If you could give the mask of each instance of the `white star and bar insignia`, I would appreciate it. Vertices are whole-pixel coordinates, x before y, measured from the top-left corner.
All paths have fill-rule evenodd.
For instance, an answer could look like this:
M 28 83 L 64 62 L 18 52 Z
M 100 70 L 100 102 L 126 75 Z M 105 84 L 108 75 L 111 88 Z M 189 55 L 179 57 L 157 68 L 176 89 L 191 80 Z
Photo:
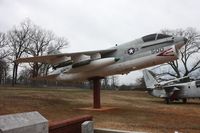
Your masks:
M 134 54 L 135 50 L 134 48 L 129 48 L 128 51 L 129 56 L 130 55 Z

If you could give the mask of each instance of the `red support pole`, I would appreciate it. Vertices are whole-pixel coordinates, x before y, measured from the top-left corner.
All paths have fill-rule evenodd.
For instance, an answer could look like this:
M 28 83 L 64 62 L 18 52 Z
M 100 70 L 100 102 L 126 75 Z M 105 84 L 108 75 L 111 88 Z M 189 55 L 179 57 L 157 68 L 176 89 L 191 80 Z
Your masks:
M 93 108 L 98 109 L 102 108 L 101 107 L 100 95 L 100 91 L 101 85 L 100 78 L 97 78 L 93 79 Z

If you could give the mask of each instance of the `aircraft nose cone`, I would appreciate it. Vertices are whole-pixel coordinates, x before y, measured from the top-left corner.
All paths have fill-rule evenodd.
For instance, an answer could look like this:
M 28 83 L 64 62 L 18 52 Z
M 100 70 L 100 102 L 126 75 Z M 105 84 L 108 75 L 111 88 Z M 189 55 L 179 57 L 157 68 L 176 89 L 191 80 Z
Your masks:
M 184 37 L 175 37 L 174 41 L 175 39 L 175 43 L 176 49 L 179 49 L 185 45 L 186 45 L 186 44 L 188 41 L 188 39 Z

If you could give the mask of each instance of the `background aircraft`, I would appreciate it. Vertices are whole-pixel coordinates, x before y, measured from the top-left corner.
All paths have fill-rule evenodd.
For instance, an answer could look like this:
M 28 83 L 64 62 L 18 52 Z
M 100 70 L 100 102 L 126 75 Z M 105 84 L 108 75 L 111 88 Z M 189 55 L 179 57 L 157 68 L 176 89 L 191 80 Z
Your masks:
M 186 103 L 188 98 L 200 98 L 200 80 L 195 81 L 181 82 L 183 83 L 179 82 L 183 79 L 190 78 L 188 77 L 178 78 L 176 79 L 158 83 L 155 77 L 152 72 L 146 69 L 144 71 L 143 69 L 144 80 L 147 88 L 150 95 L 157 97 L 164 98 L 167 104 L 168 104 L 172 101 L 178 100 L 182 100 L 184 104 L 185 103 Z
M 54 69 L 49 75 L 44 77 L 40 77 L 40 79 L 46 79 L 70 81 L 82 81 L 91 79 L 95 77 L 99 77 L 101 78 L 109 75 L 120 74 L 125 74 L 131 71 L 140 69 L 152 66 L 171 61 L 178 59 L 178 50 L 185 44 L 187 40 L 182 37 L 173 37 L 168 35 L 160 34 L 151 34 L 127 43 L 105 50 L 90 51 L 74 53 L 66 53 L 54 55 L 39 56 L 26 58 L 21 58 L 16 60 L 17 63 L 26 62 L 38 62 L 50 64 L 52 65 Z
M 38 77 L 37 79 L 53 80 L 74 81 L 78 81 L 93 80 L 95 94 L 99 93 L 100 89 L 100 79 L 110 75 L 119 74 L 126 74 L 131 71 L 140 69 L 164 63 L 178 59 L 178 51 L 182 46 L 186 44 L 187 39 L 182 37 L 176 37 L 163 34 L 149 34 L 151 35 L 144 36 L 140 38 L 105 50 L 87 51 L 83 52 L 71 53 L 66 53 L 54 55 L 38 56 L 34 57 L 22 58 L 16 60 L 17 63 L 28 62 L 38 62 L 50 64 L 52 65 L 54 70 L 47 76 L 43 77 Z M 96 99 L 100 99 L 98 95 Z

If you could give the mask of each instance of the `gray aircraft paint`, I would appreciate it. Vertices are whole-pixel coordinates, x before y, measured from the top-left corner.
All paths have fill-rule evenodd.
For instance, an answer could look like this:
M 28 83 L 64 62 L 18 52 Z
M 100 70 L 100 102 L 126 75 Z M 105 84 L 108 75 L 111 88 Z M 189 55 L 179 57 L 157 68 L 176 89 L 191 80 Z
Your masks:
M 116 52 L 113 53 L 107 56 L 108 57 L 119 57 L 120 59 L 120 61 L 115 63 L 116 64 L 110 65 L 108 66 L 95 71 L 96 72 L 90 73 L 84 73 L 74 74 L 70 75 L 72 79 L 73 79 L 86 80 L 87 78 L 88 77 L 92 77 L 93 75 L 97 76 L 102 77 L 110 75 L 118 74 L 127 73 L 131 71 L 140 69 L 144 68 L 163 63 L 177 59 L 177 57 L 172 57 L 168 56 L 164 57 L 158 57 L 157 54 L 159 53 L 156 53 L 152 54 L 152 49 L 164 48 L 168 49 L 169 47 L 173 47 L 174 44 L 176 44 L 176 42 L 175 43 L 164 43 L 159 45 L 153 46 L 146 48 L 140 48 L 143 46 L 151 45 L 155 43 L 157 43 L 157 41 L 154 41 L 145 43 L 140 39 L 114 47 L 117 49 Z M 136 50 L 134 54 L 129 55 L 127 51 L 131 48 L 137 49 Z M 70 79 L 66 77 L 67 76 L 69 77 L 69 74 L 62 78 L 60 76 L 59 80 L 63 80 Z M 178 41 L 179 43 L 182 38 L 180 38 L 180 40 Z M 171 39 L 172 41 L 172 37 L 167 39 Z M 184 43 L 183 41 L 180 43 Z M 158 42 L 160 42 L 159 39 Z M 86 75 L 87 75 L 87 77 L 85 76 Z
M 15 62 L 38 62 L 42 61 L 49 64 L 59 65 L 59 63 L 63 63 L 66 59 L 70 59 L 77 63 L 84 61 L 84 58 L 90 59 L 90 57 L 96 57 L 92 60 L 97 60 L 101 58 L 119 58 L 120 60 L 112 63 L 103 67 L 92 68 L 87 70 L 84 70 L 80 68 L 76 70 L 72 68 L 73 64 L 61 67 L 51 72 L 48 76 L 44 77 L 36 78 L 39 79 L 60 80 L 69 81 L 84 81 L 90 79 L 94 77 L 105 77 L 110 75 L 121 74 L 125 74 L 130 72 L 136 70 L 156 65 L 164 63 L 178 59 L 178 50 L 186 43 L 184 37 L 178 37 L 168 36 L 161 39 L 146 41 L 144 41 L 144 37 L 116 46 L 106 50 L 101 50 L 81 52 L 68 54 L 69 53 L 39 57 L 32 57 L 19 59 Z M 51 60 L 54 56 L 59 58 Z M 153 35 L 158 35 L 157 33 Z
M 185 100 L 189 98 L 200 98 L 200 81 L 191 81 L 183 83 L 173 83 L 174 81 L 178 81 L 181 79 L 176 79 L 169 81 L 166 82 L 168 83 L 158 83 L 155 78 L 151 73 L 150 71 L 145 69 L 143 72 L 145 84 L 150 95 L 157 97 L 164 98 L 166 99 L 167 98 L 172 101 L 176 100 L 185 99 Z

